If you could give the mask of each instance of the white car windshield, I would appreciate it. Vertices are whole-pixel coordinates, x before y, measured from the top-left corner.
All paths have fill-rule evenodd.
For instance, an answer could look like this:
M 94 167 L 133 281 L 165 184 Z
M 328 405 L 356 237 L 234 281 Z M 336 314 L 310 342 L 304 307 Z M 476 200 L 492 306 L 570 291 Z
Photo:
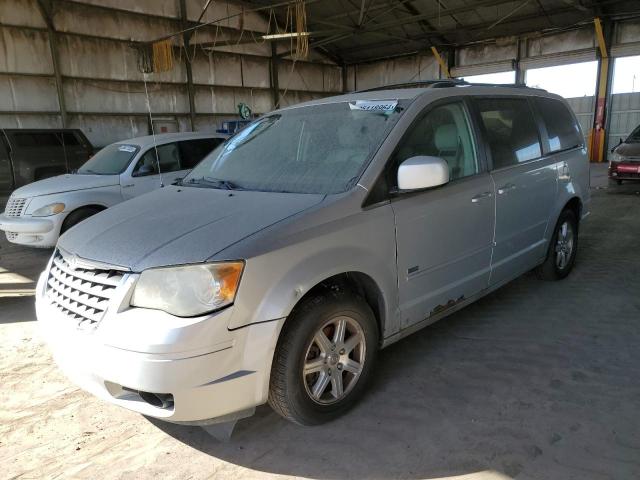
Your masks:
M 291 109 L 273 113 L 257 120 L 214 150 L 184 179 L 183 186 L 193 186 L 278 192 L 333 194 L 343 192 L 353 187 L 379 147 L 401 115 L 402 103 L 395 100 L 332 103 Z
M 127 167 L 139 149 L 139 147 L 134 145 L 116 144 L 112 144 L 105 147 L 97 153 L 78 169 L 78 174 L 114 175 L 122 173 Z

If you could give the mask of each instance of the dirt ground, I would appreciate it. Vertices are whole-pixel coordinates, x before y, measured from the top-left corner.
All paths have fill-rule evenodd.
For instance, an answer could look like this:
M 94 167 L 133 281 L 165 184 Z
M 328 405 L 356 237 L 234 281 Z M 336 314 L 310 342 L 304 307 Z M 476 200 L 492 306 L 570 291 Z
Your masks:
M 360 405 L 340 420 L 320 427 L 302 428 L 288 423 L 263 406 L 254 417 L 240 421 L 230 442 L 219 443 L 200 429 L 160 423 L 102 402 L 77 389 L 58 372 L 38 334 L 30 290 L 51 252 L 15 247 L 0 239 L 0 478 L 236 479 L 289 477 L 324 478 L 523 480 L 542 479 L 640 479 L 640 294 L 640 184 L 593 190 L 592 216 L 583 224 L 577 267 L 566 281 L 545 284 L 529 273 L 469 307 L 381 352 L 376 379 Z M 593 169 L 595 185 L 607 184 L 602 166 Z

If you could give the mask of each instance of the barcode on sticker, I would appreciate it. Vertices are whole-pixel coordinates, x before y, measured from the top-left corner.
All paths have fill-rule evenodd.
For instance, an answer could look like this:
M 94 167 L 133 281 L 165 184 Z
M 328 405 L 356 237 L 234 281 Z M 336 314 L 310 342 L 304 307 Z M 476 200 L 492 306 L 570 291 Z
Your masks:
M 350 102 L 349 105 L 351 110 L 358 110 L 380 112 L 390 112 L 394 111 L 397 106 L 398 102 L 397 100 L 393 101 L 366 101 L 358 100 L 360 101 Z

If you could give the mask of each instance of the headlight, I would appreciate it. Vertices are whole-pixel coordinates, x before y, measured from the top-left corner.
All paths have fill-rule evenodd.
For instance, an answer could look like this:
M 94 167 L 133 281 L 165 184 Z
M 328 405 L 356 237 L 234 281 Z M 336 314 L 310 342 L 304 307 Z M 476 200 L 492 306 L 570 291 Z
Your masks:
M 65 203 L 53 203 L 40 208 L 36 210 L 32 213 L 32 216 L 37 217 L 42 217 L 54 215 L 63 212 L 65 208 Z
M 233 303 L 244 266 L 243 262 L 230 262 L 192 265 L 178 267 L 156 268 L 143 271 L 135 287 L 131 302 L 131 306 L 161 310 L 176 316 L 189 317 L 205 314 Z
M 624 160 L 624 157 L 621 155 L 615 152 L 613 152 L 610 157 L 610 162 L 612 163 L 616 163 L 620 162 Z

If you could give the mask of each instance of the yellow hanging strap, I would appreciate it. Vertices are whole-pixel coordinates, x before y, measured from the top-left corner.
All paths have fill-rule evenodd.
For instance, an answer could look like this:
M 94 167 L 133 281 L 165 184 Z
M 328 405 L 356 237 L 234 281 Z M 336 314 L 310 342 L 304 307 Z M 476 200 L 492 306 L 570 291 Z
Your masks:
M 307 58 L 309 53 L 309 45 L 307 27 L 307 19 L 305 2 L 302 0 L 297 0 L 295 4 L 295 24 L 297 36 L 296 37 L 296 58 Z
M 161 72 L 173 70 L 174 57 L 173 52 L 173 47 L 170 39 L 154 42 L 152 45 L 153 71 L 156 72 Z

